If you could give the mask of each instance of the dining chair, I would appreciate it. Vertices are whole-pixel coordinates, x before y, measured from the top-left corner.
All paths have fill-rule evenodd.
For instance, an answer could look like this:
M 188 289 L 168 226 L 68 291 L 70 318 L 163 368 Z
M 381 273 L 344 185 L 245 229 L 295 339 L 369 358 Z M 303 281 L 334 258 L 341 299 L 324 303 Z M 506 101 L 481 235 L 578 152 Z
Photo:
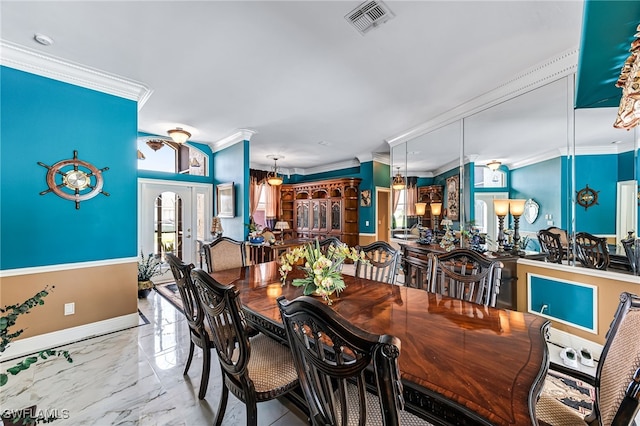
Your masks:
M 316 426 L 358 424 L 408 425 L 428 423 L 403 410 L 402 386 L 397 360 L 400 354 L 401 342 L 395 336 L 371 334 L 353 325 L 325 304 L 311 297 L 302 296 L 288 302 L 284 296 L 279 296 L 278 303 L 302 389 L 309 409 L 309 423 Z M 372 384 L 376 393 L 367 392 L 367 383 Z M 365 378 L 366 374 L 372 378 L 369 383 Z
M 182 303 L 182 311 L 186 318 L 189 327 L 190 337 L 189 353 L 183 375 L 187 375 L 189 369 L 193 358 L 195 346 L 201 348 L 203 352 L 203 365 L 198 399 L 204 399 L 207 389 L 210 373 L 212 342 L 211 338 L 205 326 L 203 310 L 199 308 L 199 304 L 195 287 L 191 279 L 191 272 L 194 268 L 194 264 L 187 264 L 181 261 L 178 257 L 171 253 L 164 253 L 169 264 L 179 292 Z
M 330 255 L 332 251 L 343 244 L 338 237 L 328 237 L 319 241 L 319 246 L 320 250 L 325 256 Z
M 549 395 L 546 386 L 543 390 L 536 406 L 536 415 L 540 421 L 550 425 L 570 424 L 575 425 L 629 425 L 638 411 L 640 381 L 640 297 L 625 292 L 620 295 L 620 302 L 608 332 L 601 356 L 596 369 L 595 377 L 552 363 L 550 368 L 571 376 L 590 384 L 595 390 L 592 412 L 585 416 Z
M 200 308 L 212 333 L 213 345 L 216 351 L 221 368 L 223 381 L 222 392 L 214 424 L 219 426 L 222 422 L 225 413 L 229 391 L 245 404 L 247 418 L 246 425 L 257 425 L 257 403 L 274 399 L 286 394 L 298 385 L 298 380 L 291 351 L 288 347 L 261 333 L 249 338 L 249 328 L 243 313 L 238 291 L 234 285 L 222 285 L 202 269 L 196 268 L 190 272 L 197 291 Z
M 204 246 L 205 259 L 208 271 L 211 272 L 246 266 L 246 250 L 244 241 L 237 241 L 228 237 L 221 237 L 210 243 Z
M 609 266 L 610 260 L 606 237 L 598 237 L 586 232 L 580 232 L 575 234 L 575 242 L 578 261 L 584 266 L 593 269 L 606 270 Z
M 538 230 L 537 235 L 541 248 L 546 254 L 546 260 L 549 262 L 562 264 L 562 261 L 565 257 L 565 249 L 561 242 L 561 238 L 559 233 L 553 232 L 548 229 Z
M 472 250 L 466 249 L 456 249 L 449 252 L 439 254 L 431 253 L 432 263 L 432 276 L 430 282 L 430 292 L 442 294 L 447 296 L 488 306 L 495 307 L 500 288 L 502 270 L 504 266 L 501 261 L 490 259 Z
M 640 266 L 639 264 L 640 260 L 640 240 L 632 237 L 626 239 L 620 240 L 623 247 L 630 266 L 633 273 L 636 274 L 638 273 Z
M 372 280 L 394 284 L 396 280 L 399 261 L 400 256 L 400 252 L 394 248 L 388 243 L 384 241 L 378 241 L 362 247 L 358 246 L 355 248 L 364 254 L 365 261 L 360 260 L 356 261 L 355 270 L 355 276 Z

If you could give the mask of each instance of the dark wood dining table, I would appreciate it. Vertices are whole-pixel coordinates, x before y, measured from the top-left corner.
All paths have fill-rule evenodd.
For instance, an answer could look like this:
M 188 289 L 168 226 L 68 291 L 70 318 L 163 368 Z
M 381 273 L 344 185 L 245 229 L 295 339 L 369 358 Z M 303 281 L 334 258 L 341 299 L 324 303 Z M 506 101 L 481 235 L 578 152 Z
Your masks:
M 400 370 L 404 388 L 403 392 L 407 409 L 436 424 L 481 425 L 516 425 L 537 424 L 535 417 L 535 404 L 541 389 L 548 366 L 546 336 L 549 322 L 542 317 L 526 313 L 488 307 L 427 292 L 423 290 L 373 281 L 344 274 L 346 289 L 333 299 L 332 308 L 353 324 L 373 333 L 394 335 L 401 340 Z M 289 280 L 296 277 L 296 271 L 291 272 L 287 283 L 283 285 L 279 278 L 277 261 L 215 272 L 210 275 L 223 284 L 234 284 L 239 290 L 247 320 L 251 325 L 274 338 L 287 342 L 276 300 L 281 294 L 290 300 L 302 295 L 302 289 L 291 285 Z

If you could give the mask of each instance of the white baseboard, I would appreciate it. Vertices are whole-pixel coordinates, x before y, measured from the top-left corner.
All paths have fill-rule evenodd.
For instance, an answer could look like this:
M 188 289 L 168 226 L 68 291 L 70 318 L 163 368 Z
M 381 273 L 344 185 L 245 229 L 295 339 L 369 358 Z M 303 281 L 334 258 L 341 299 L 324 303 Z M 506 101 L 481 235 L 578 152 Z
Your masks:
M 139 317 L 138 313 L 130 314 L 84 325 L 61 330 L 15 341 L 0 355 L 0 362 L 29 354 L 32 354 L 45 349 L 52 348 L 71 343 L 88 338 L 113 332 L 133 327 L 139 325 Z

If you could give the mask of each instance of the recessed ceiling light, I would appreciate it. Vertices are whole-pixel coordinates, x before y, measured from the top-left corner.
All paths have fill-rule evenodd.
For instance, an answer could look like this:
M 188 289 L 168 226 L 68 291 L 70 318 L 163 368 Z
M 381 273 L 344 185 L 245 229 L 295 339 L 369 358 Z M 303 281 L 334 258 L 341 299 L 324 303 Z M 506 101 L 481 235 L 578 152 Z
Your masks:
M 46 35 L 38 33 L 37 32 L 34 36 L 34 40 L 40 44 L 46 46 L 52 45 L 54 42 L 52 38 Z

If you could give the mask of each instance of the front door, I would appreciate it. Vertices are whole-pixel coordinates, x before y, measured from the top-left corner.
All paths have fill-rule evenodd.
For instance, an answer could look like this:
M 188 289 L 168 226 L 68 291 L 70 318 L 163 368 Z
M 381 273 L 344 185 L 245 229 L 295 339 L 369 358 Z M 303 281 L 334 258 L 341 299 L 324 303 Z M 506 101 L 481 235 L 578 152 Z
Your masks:
M 211 201 L 211 191 L 210 186 L 178 183 L 164 181 L 144 180 L 140 179 L 139 184 L 139 198 L 140 202 L 138 223 L 139 247 L 145 256 L 150 253 L 160 255 L 163 260 L 166 253 L 172 253 L 187 263 L 199 264 L 197 240 L 208 240 L 207 218 L 211 217 L 210 211 Z M 159 282 L 165 279 L 172 279 L 170 272 L 167 267 L 165 274 L 153 281 Z

